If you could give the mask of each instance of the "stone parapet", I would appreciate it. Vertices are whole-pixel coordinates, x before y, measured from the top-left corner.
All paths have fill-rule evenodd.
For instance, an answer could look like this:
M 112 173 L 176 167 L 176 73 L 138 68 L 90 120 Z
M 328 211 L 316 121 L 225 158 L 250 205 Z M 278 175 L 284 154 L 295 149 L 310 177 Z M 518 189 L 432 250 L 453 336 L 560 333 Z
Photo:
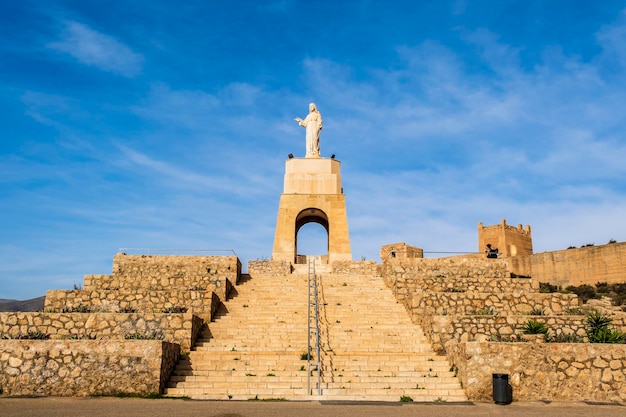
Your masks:
M 467 342 L 460 343 L 448 342 L 446 348 L 448 358 L 460 378 L 469 400 L 474 401 L 492 401 L 492 374 L 497 373 L 508 374 L 514 401 L 575 401 L 626 402 L 626 345 L 604 344 L 523 343 Z
M 131 338 L 160 339 L 177 344 L 184 351 L 189 351 L 193 345 L 204 323 L 201 318 L 190 313 L 155 314 L 149 313 L 138 314 L 134 313 L 127 314 L 121 313 L 35 313 L 13 312 L 0 312 L 0 339 L 12 339 L 17 338 L 21 335 L 37 332 L 50 335 L 51 339 L 122 339 Z M 0 346 L 6 341 L 2 340 Z
M 354 274 L 372 276 L 376 276 L 380 273 L 378 264 L 374 261 L 337 261 L 332 263 L 332 273 L 337 274 Z
M 291 262 L 287 261 L 279 260 L 253 260 L 248 262 L 248 273 L 251 275 L 257 274 L 260 275 L 270 275 L 274 276 L 281 275 L 288 275 L 293 272 L 293 268 Z
M 578 297 L 574 294 L 567 294 L 553 293 L 549 294 L 537 293 L 522 293 L 518 292 L 508 293 L 484 293 L 469 291 L 462 293 L 430 292 L 414 292 L 411 297 L 410 304 L 404 304 L 410 307 L 410 313 L 414 320 L 419 316 L 432 315 L 466 315 L 485 314 L 489 311 L 490 315 L 504 316 L 509 315 L 528 315 L 534 309 L 543 310 L 543 315 L 557 315 L 565 311 L 579 306 Z
M 146 340 L 142 341 L 130 340 L 3 340 L 0 344 L 0 388 L 5 396 L 70 396 L 111 395 L 122 393 L 147 395 L 162 392 L 169 376 L 178 359 L 180 349 L 178 345 L 161 341 Z
M 194 313 L 200 316 L 206 321 L 210 321 L 220 304 L 220 298 L 212 291 L 162 291 L 122 289 L 118 290 L 48 290 L 45 300 L 44 310 L 51 312 L 75 311 L 83 309 L 92 312 L 138 312 L 161 313 L 169 309 L 175 311 L 185 307 L 186 312 Z

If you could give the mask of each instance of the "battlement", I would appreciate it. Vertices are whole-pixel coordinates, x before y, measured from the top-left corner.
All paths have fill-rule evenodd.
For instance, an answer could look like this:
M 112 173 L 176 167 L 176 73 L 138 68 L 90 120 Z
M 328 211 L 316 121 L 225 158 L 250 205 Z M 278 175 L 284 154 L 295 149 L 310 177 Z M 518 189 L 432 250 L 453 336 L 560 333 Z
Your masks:
M 533 253 L 531 229 L 529 224 L 524 228 L 521 223 L 516 227 L 511 226 L 506 223 L 506 219 L 502 219 L 501 223 L 497 225 L 484 226 L 482 222 L 478 222 L 478 251 L 485 251 L 488 244 L 494 249 L 498 248 L 500 256 L 508 257 L 529 255 Z

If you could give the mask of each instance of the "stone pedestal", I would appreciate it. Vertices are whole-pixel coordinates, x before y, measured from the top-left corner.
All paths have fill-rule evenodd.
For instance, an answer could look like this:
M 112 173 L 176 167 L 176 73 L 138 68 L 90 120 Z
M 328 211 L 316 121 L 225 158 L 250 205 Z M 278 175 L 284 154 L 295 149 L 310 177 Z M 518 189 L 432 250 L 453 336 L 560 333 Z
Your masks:
M 272 258 L 274 260 L 281 260 L 295 263 L 297 252 L 297 235 L 300 228 L 307 223 L 315 222 L 323 226 L 328 234 L 328 261 L 331 265 L 333 261 L 352 260 L 348 229 L 345 199 L 341 185 L 340 162 L 334 159 L 322 158 L 294 158 L 286 161 L 284 184 L 284 191 L 280 199 Z

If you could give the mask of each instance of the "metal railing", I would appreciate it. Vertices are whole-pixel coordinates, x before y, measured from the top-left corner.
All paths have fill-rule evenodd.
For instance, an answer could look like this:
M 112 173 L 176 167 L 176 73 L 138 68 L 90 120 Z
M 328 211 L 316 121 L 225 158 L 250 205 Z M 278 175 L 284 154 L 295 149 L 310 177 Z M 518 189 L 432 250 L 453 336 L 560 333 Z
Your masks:
M 308 262 L 308 337 L 307 360 L 307 390 L 310 396 L 313 394 L 311 386 L 311 376 L 312 370 L 317 370 L 317 394 L 321 396 L 321 359 L 319 313 L 318 290 L 318 282 L 315 270 L 315 260 L 313 259 Z
M 182 254 L 201 253 L 207 254 L 210 253 L 222 253 L 226 252 L 231 253 L 235 256 L 237 256 L 236 252 L 232 249 L 189 249 L 179 248 L 175 249 L 151 248 L 119 248 L 117 252 L 123 252 L 127 254 L 142 254 L 146 255 L 153 254 L 171 254 L 178 255 Z

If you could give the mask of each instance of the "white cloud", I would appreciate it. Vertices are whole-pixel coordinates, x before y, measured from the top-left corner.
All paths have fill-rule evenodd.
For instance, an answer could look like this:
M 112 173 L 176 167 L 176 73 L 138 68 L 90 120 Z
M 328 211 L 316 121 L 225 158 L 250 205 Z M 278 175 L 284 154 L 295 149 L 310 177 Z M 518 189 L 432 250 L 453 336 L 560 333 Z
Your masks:
M 143 57 L 113 37 L 100 33 L 81 23 L 69 21 L 65 23 L 65 28 L 57 42 L 50 43 L 48 47 L 55 50 L 69 54 L 83 64 L 96 67 L 102 70 L 119 74 L 128 77 L 135 77 L 141 70 L 143 62 Z

